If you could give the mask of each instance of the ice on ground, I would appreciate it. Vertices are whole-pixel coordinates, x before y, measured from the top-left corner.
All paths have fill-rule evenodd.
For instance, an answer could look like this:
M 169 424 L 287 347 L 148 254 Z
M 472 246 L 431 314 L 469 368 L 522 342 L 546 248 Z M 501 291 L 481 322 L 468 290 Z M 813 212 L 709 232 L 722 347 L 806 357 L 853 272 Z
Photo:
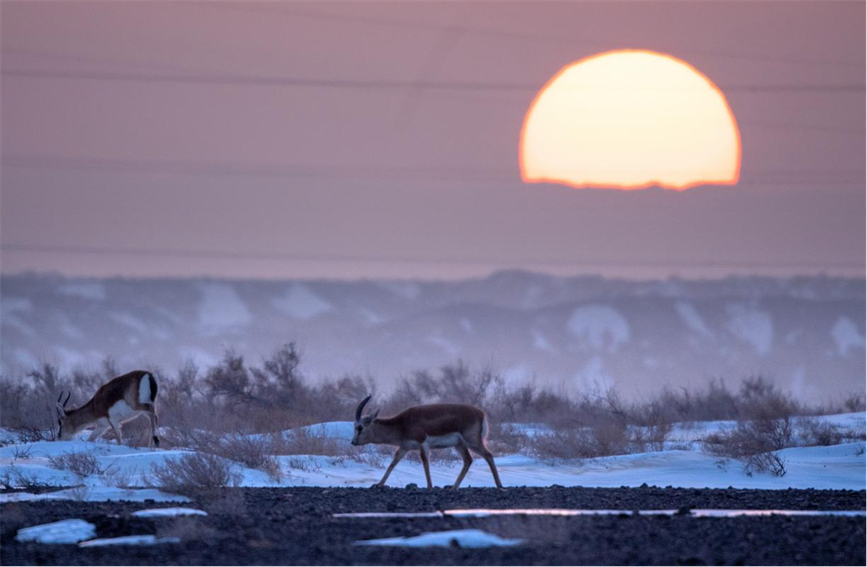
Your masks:
M 839 516 L 852 517 L 867 516 L 867 511 L 863 510 L 829 511 L 803 510 L 731 510 L 709 509 L 698 509 L 690 511 L 694 517 L 721 517 L 756 516 L 770 516 L 774 515 L 793 516 Z
M 443 518 L 445 513 L 437 511 L 438 512 L 370 512 L 348 513 L 337 513 L 331 515 L 335 518 L 373 519 L 392 518 Z
M 420 547 L 450 547 L 456 545 L 462 548 L 480 548 L 496 546 L 512 546 L 521 544 L 525 540 L 517 539 L 507 539 L 476 529 L 467 529 L 425 533 L 418 536 L 389 538 L 359 541 L 355 542 L 356 545 L 391 546 Z
M 162 502 L 190 502 L 189 498 L 178 495 L 166 493 L 156 489 L 128 489 L 105 486 L 92 486 L 94 487 L 76 488 L 38 494 L 26 492 L 20 492 L 0 494 L 0 504 L 19 502 L 41 501 L 48 500 L 68 500 L 92 502 L 120 501 L 143 502 L 147 501 Z
M 19 530 L 15 539 L 20 542 L 36 542 L 46 544 L 74 544 L 95 537 L 96 533 L 95 525 L 80 519 L 69 519 L 25 528 Z
M 208 514 L 202 510 L 190 508 L 178 507 L 171 507 L 169 508 L 161 508 L 135 511 L 132 515 L 138 517 L 152 518 L 157 517 L 169 517 L 193 515 L 203 516 L 207 516 Z
M 150 545 L 166 543 L 180 543 L 180 539 L 176 537 L 168 537 L 158 538 L 153 535 L 133 535 L 110 538 L 94 539 L 80 543 L 78 547 L 91 547 L 117 545 Z

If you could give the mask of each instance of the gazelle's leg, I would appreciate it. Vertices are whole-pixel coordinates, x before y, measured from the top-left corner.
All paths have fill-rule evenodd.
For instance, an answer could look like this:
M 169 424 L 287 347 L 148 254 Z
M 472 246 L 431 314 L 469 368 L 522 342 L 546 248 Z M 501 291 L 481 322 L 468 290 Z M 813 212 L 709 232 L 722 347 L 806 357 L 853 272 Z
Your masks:
M 463 467 L 452 488 L 457 490 L 468 471 L 473 461 L 472 457 L 466 446 L 462 444 L 458 444 L 455 448 L 456 448 L 463 460 Z
M 151 436 L 148 442 L 149 450 L 159 446 L 159 440 L 156 434 L 158 420 L 158 416 L 153 405 L 154 404 L 145 404 L 146 409 L 145 411 L 150 423 Z
M 109 426 L 104 420 L 100 420 L 96 422 L 94 430 L 88 438 L 88 442 L 93 442 L 103 435 L 108 430 Z
M 392 463 L 388 467 L 383 477 L 375 486 L 383 486 L 394 468 L 405 455 L 408 451 L 402 447 L 399 447 L 394 456 Z
M 432 488 L 432 484 L 429 466 L 429 448 L 426 443 L 422 443 L 419 449 L 422 462 L 427 482 L 427 488 L 430 489 Z
M 116 438 L 119 445 L 122 445 L 122 423 L 116 423 L 110 419 L 109 421 L 110 426 Z
M 471 448 L 472 450 L 483 457 L 490 467 L 497 488 L 502 489 L 503 487 L 501 483 L 492 453 L 482 444 Z

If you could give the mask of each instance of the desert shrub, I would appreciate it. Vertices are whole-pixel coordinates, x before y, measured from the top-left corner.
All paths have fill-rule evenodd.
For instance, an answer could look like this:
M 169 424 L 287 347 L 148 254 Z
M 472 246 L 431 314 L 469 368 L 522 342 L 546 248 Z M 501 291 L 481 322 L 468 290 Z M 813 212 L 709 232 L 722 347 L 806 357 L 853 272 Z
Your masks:
M 56 469 L 69 471 L 79 477 L 84 477 L 103 474 L 104 468 L 100 466 L 98 459 L 92 453 L 84 451 L 78 452 L 71 452 L 56 456 L 49 456 L 49 465 Z
M 288 464 L 291 469 L 299 470 L 305 472 L 317 472 L 321 471 L 321 467 L 318 462 L 301 456 L 293 456 L 288 459 Z
M 241 436 L 235 435 L 226 437 L 220 442 L 213 445 L 211 451 L 220 456 L 243 464 L 249 468 L 261 470 L 267 474 L 276 482 L 280 481 L 282 477 L 280 465 L 276 458 L 269 452 L 271 445 L 270 441 L 263 437 Z
M 841 428 L 825 421 L 821 421 L 814 418 L 801 418 L 797 423 L 800 434 L 802 444 L 808 446 L 825 446 L 836 445 L 842 443 L 844 438 L 844 433 Z
M 328 435 L 326 430 L 322 427 L 311 426 L 272 435 L 272 449 L 275 455 L 311 455 L 334 456 L 345 455 L 347 451 L 346 443 Z
M 778 419 L 769 419 L 745 421 L 739 422 L 736 427 L 708 435 L 703 441 L 704 448 L 712 454 L 739 459 L 743 459 L 753 455 L 779 450 L 793 445 L 793 420 L 788 417 Z
M 749 477 L 755 472 L 767 472 L 775 476 L 780 477 L 785 476 L 786 472 L 785 460 L 775 453 L 769 452 L 759 453 L 748 456 L 744 461 L 744 471 Z
M 497 423 L 489 425 L 488 446 L 494 454 L 512 454 L 519 453 L 526 449 L 531 443 L 530 438 L 523 432 L 512 424 Z
M 173 459 L 168 459 L 162 464 L 153 464 L 151 468 L 151 478 L 153 484 L 170 492 L 182 494 L 201 489 L 212 489 L 235 485 L 240 481 L 240 477 L 232 469 L 231 463 L 225 459 L 212 454 L 200 453 L 192 453 Z

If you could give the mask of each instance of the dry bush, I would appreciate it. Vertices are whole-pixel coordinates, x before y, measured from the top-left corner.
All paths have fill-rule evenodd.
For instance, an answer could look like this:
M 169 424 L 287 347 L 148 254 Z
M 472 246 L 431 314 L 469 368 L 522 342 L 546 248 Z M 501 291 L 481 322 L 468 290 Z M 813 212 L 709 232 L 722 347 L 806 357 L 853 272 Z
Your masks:
M 321 471 L 321 467 L 318 462 L 305 458 L 302 456 L 293 456 L 287 460 L 289 467 L 296 470 L 300 470 L 304 472 L 317 472 Z
M 65 470 L 71 472 L 81 478 L 93 475 L 102 475 L 106 470 L 99 465 L 98 459 L 92 453 L 83 451 L 79 452 L 71 452 L 56 456 L 49 456 L 48 459 L 50 467 L 60 470 Z
M 836 445 L 842 443 L 844 439 L 844 433 L 841 428 L 825 421 L 821 421 L 814 418 L 800 418 L 797 423 L 800 434 L 802 444 L 808 446 L 825 446 Z
M 791 418 L 756 420 L 739 422 L 737 427 L 708 435 L 703 441 L 703 445 L 708 452 L 716 455 L 742 459 L 758 454 L 779 450 L 793 445 L 793 422 Z
M 530 446 L 531 441 L 527 434 L 511 424 L 497 423 L 489 426 L 488 443 L 489 449 L 495 454 L 515 454 L 520 453 Z
M 387 453 L 391 452 L 391 447 L 375 446 L 371 450 L 363 449 L 359 449 L 353 448 L 350 452 L 348 456 L 350 460 L 376 468 L 380 468 L 386 465 L 390 457 Z
M 752 476 L 753 472 L 767 472 L 775 476 L 780 477 L 785 476 L 786 472 L 785 460 L 775 453 L 769 452 L 764 453 L 760 453 L 748 456 L 744 461 L 744 471 L 748 476 Z
M 240 481 L 240 477 L 232 471 L 231 462 L 212 454 L 192 453 L 176 459 L 168 459 L 161 465 L 153 464 L 151 468 L 151 481 L 159 487 L 171 492 L 181 494 L 188 493 L 201 489 L 213 489 L 236 485 Z
M 345 443 L 328 435 L 324 428 L 312 426 L 312 427 L 301 428 L 281 433 L 273 434 L 271 443 L 273 454 L 282 455 L 311 455 L 334 456 L 346 455 L 348 451 Z
M 225 437 L 220 441 L 209 446 L 208 452 L 245 465 L 246 467 L 261 470 L 267 474 L 275 482 L 280 482 L 282 477 L 280 465 L 276 458 L 270 453 L 271 445 L 270 441 L 263 437 L 233 435 Z

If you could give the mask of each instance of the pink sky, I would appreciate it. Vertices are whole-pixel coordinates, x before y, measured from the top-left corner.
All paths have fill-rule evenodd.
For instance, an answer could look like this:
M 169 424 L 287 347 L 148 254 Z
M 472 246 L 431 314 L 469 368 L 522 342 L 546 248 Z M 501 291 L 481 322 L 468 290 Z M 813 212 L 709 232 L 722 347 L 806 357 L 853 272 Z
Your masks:
M 832 2 L 326 3 L 3 2 L 2 7 L 2 185 L 0 229 L 3 274 L 35 269 L 82 275 L 278 277 L 462 277 L 507 268 L 644 277 L 724 275 L 731 272 L 864 274 L 865 255 L 865 3 Z M 522 119 L 536 91 L 566 63 L 616 47 L 666 51 L 693 64 L 723 89 L 740 126 L 744 151 L 740 186 L 698 188 L 681 194 L 652 190 L 631 193 L 521 184 L 516 150 Z

